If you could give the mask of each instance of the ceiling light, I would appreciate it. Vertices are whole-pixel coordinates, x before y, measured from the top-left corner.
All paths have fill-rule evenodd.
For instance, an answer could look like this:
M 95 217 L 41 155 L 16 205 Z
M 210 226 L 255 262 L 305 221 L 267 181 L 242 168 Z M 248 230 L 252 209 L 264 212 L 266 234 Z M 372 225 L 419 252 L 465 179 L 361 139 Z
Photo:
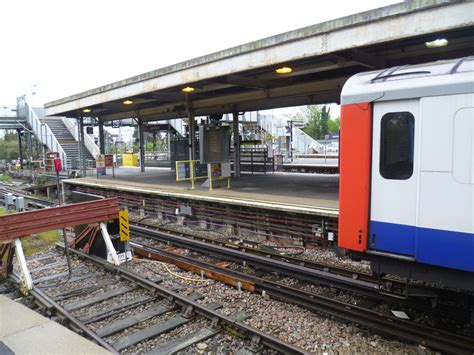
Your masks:
M 135 102 L 132 100 L 126 99 L 128 100 L 124 100 L 123 103 L 123 104 L 128 105 L 132 104 Z
M 190 93 L 196 90 L 195 89 L 195 88 L 188 86 L 186 87 L 181 89 L 182 92 L 186 93 Z
M 85 113 L 90 113 L 92 110 L 89 108 L 85 108 L 81 111 Z
M 274 71 L 278 74 L 287 74 L 292 72 L 293 70 L 292 68 L 287 66 L 283 66 L 283 67 L 278 68 Z
M 443 47 L 448 45 L 448 40 L 443 38 L 444 39 L 437 39 L 432 41 L 426 42 L 425 41 L 425 46 L 429 48 L 434 48 Z

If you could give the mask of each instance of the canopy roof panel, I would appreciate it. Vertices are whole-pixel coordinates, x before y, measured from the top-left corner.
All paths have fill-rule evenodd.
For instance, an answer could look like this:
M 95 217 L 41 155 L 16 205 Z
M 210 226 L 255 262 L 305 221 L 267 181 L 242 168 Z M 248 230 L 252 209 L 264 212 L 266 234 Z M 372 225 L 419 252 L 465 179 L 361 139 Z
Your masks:
M 456 58 L 474 54 L 474 3 L 468 1 L 420 0 L 397 4 L 341 18 L 266 38 L 156 70 L 45 104 L 47 116 L 59 115 L 71 117 L 92 116 L 106 120 L 117 120 L 133 117 L 139 117 L 146 121 L 185 117 L 190 114 L 203 115 L 332 102 L 339 102 L 341 89 L 345 81 L 352 75 L 364 71 L 408 64 L 414 64 L 436 60 Z M 424 43 L 438 38 L 446 38 L 450 44 L 440 48 L 428 48 Z M 293 72 L 281 75 L 274 70 L 283 66 L 291 67 Z M 187 86 L 194 88 L 192 93 L 183 93 L 181 89 Z M 90 113 L 83 113 L 84 108 L 91 109 Z M 128 99 L 131 104 L 123 104 Z

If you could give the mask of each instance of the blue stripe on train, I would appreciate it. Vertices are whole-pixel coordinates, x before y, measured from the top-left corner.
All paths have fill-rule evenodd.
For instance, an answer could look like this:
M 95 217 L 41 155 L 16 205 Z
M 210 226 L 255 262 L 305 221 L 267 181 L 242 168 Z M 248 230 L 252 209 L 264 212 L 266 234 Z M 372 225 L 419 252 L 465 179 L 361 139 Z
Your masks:
M 469 271 L 474 271 L 474 234 L 426 228 L 417 228 L 413 226 L 374 221 L 370 221 L 370 230 L 369 249 L 405 255 L 414 256 L 417 262 L 457 269 Z

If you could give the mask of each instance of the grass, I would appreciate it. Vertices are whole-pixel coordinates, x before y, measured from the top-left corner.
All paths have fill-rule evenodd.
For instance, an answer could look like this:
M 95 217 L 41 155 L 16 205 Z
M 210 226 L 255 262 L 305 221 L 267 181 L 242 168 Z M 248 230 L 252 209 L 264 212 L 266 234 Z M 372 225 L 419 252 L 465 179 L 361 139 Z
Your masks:
M 0 175 L 0 182 L 9 182 L 11 181 L 11 177 L 7 175 L 2 175 L 4 174 Z
M 62 240 L 61 234 L 57 229 L 52 231 L 42 232 L 38 234 L 28 238 L 23 238 L 22 241 L 23 248 L 26 255 L 29 256 L 35 253 L 46 250 L 58 242 Z
M 0 216 L 3 215 L 11 213 L 15 212 L 13 211 L 9 211 L 5 208 L 4 207 L 0 207 Z

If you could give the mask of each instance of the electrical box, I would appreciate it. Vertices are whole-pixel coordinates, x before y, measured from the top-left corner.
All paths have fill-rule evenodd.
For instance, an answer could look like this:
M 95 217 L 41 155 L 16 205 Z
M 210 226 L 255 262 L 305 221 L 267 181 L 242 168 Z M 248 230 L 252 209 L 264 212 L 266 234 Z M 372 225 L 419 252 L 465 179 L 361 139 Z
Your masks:
M 91 126 L 87 126 L 86 129 L 86 134 L 93 134 L 93 127 Z
M 230 159 L 230 126 L 214 125 L 203 125 L 199 127 L 200 143 L 200 161 L 205 164 L 210 163 L 228 162 Z
M 15 200 L 15 204 L 16 210 L 17 212 L 21 212 L 24 211 L 25 208 L 24 199 L 23 197 L 17 197 Z
M 11 193 L 7 193 L 5 196 L 5 203 L 6 207 L 13 205 L 13 194 Z

